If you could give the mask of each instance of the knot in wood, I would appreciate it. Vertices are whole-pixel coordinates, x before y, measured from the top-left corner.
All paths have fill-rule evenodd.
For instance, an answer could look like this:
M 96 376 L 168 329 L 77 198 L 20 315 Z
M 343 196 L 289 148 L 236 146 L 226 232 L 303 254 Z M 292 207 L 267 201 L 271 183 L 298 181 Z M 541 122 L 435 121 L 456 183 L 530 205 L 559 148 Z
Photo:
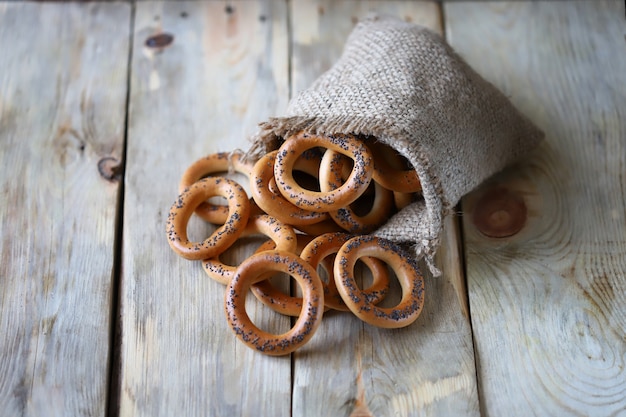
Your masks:
M 120 178 L 123 169 L 122 165 L 118 159 L 113 157 L 104 157 L 98 161 L 98 170 L 102 178 L 106 179 L 108 181 L 116 181 Z
M 166 47 L 170 45 L 174 40 L 174 36 L 168 33 L 159 33 L 161 34 L 153 35 L 146 39 L 145 44 L 146 47 L 156 49 L 161 49 Z
M 523 228 L 526 222 L 527 214 L 527 209 L 524 201 L 522 197 L 505 188 L 498 187 L 489 190 L 482 195 L 476 204 L 473 215 L 473 221 L 478 230 L 485 236 L 495 238 L 501 238 L 513 236 Z

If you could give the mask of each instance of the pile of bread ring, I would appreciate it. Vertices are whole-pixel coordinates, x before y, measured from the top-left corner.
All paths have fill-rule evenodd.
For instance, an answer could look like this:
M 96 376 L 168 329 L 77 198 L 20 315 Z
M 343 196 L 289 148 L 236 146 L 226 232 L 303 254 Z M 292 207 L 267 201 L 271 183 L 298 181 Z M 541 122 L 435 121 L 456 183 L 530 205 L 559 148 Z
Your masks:
M 166 231 L 170 248 L 185 259 L 202 261 L 205 272 L 212 278 L 226 286 L 225 309 L 228 322 L 237 337 L 250 347 L 269 355 L 283 355 L 292 352 L 309 341 L 320 324 L 324 312 L 330 309 L 351 312 L 366 323 L 385 328 L 399 328 L 413 323 L 421 312 L 424 300 L 424 283 L 415 259 L 396 243 L 369 234 L 385 222 L 395 212 L 410 203 L 421 190 L 417 175 L 395 151 L 374 139 L 344 135 L 321 136 L 301 132 L 285 139 L 279 149 L 263 156 L 255 163 L 247 163 L 241 153 L 216 153 L 196 161 L 184 173 L 180 183 L 180 194 L 172 206 L 167 219 Z M 250 319 L 245 309 L 245 297 L 251 291 L 261 302 L 280 313 L 297 318 L 291 329 L 284 334 L 272 334 L 257 327 Z M 222 263 L 219 257 L 243 236 L 264 235 L 270 238 L 236 268 Z M 188 223 L 194 213 L 218 228 L 203 241 L 190 241 L 187 232 Z M 295 278 L 301 289 L 302 297 L 295 297 L 278 290 L 268 279 L 281 272 Z M 400 301 L 393 307 L 377 306 L 389 292 L 391 269 L 403 288 Z M 371 271 L 372 281 L 368 288 L 360 289 L 353 270 L 359 260 Z M 233 170 L 243 174 L 250 179 L 251 199 L 240 184 L 229 178 L 217 174 Z M 228 205 L 215 205 L 207 200 L 213 197 L 223 197 Z M 319 276 L 319 267 L 326 271 L 326 281 Z

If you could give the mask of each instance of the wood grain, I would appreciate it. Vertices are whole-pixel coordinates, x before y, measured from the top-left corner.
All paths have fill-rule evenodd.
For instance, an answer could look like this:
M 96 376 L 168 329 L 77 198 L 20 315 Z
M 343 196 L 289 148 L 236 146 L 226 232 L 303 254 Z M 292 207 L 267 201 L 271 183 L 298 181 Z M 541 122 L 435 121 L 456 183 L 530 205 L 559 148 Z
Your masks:
M 398 330 L 384 330 L 365 325 L 349 314 L 326 314 L 321 327 L 310 343 L 294 355 L 293 416 L 344 415 L 408 416 L 415 415 L 478 415 L 478 408 L 473 351 L 459 248 L 459 237 L 454 218 L 446 221 L 446 232 L 439 262 L 444 274 L 442 278 L 426 277 L 426 303 L 422 315 L 417 322 L 407 328 Z M 437 3 L 389 1 L 372 2 L 342 1 L 291 2 L 293 36 L 292 79 L 295 93 L 305 88 L 338 59 L 348 35 L 358 20 L 372 11 L 393 15 L 441 31 L 441 15 Z
M 0 179 L 3 200 L 0 206 L 0 254 L 0 416 L 82 416 L 105 415 L 107 397 L 116 210 L 119 188 L 118 178 L 111 171 L 120 161 L 123 146 L 130 20 L 130 6 L 123 4 L 55 4 L 12 3 L 0 5 Z
M 470 303 L 478 358 L 481 401 L 485 415 L 567 415 L 604 416 L 623 415 L 626 405 L 626 309 L 626 177 L 626 65 L 623 4 L 614 1 L 507 3 L 500 4 L 468 3 L 446 4 L 445 15 L 450 42 L 478 71 L 504 91 L 520 109 L 546 131 L 546 141 L 534 154 L 495 178 L 464 200 L 464 230 Z M 488 203 L 482 195 L 497 188 L 521 199 L 528 212 L 521 232 L 507 238 L 485 238 L 471 218 Z M 506 222 L 507 209 L 493 220 Z
M 178 193 L 178 182 L 185 168 L 197 159 L 214 152 L 248 148 L 247 137 L 255 131 L 257 123 L 284 109 L 288 98 L 288 57 L 286 6 L 283 2 L 239 2 L 227 5 L 223 2 L 137 2 L 136 7 L 128 138 L 121 301 L 122 333 L 119 413 L 123 416 L 213 415 L 218 416 L 258 415 L 265 416 L 290 415 L 291 357 L 267 357 L 251 350 L 238 341 L 227 325 L 224 310 L 224 287 L 208 278 L 199 262 L 190 262 L 176 256 L 166 243 L 165 224 L 168 212 Z M 287 330 L 289 319 L 252 305 L 251 317 L 262 327 Z M 145 44 L 150 37 L 166 33 L 173 37 L 171 44 L 162 48 L 150 48 Z M 196 221 L 190 227 L 190 235 L 198 239 L 211 230 L 205 225 Z

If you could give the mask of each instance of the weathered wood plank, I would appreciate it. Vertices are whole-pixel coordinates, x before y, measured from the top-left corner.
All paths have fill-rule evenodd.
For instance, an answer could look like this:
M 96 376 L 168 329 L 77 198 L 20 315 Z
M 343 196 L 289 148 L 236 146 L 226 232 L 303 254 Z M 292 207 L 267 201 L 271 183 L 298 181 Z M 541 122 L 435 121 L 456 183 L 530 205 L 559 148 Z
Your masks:
M 224 287 L 208 278 L 199 263 L 183 260 L 171 251 L 166 240 L 165 223 L 169 209 L 178 194 L 178 182 L 185 168 L 198 158 L 211 153 L 249 147 L 247 137 L 256 130 L 257 123 L 284 109 L 288 100 L 287 10 L 284 2 L 193 2 L 137 2 L 136 13 L 128 140 L 123 250 L 124 257 L 121 303 L 122 326 L 120 415 L 148 416 L 197 415 L 231 416 L 246 415 L 289 415 L 291 388 L 291 357 L 274 358 L 258 354 L 239 342 L 227 325 L 224 310 Z M 289 319 L 263 309 L 250 313 L 263 326 L 289 327 Z M 146 39 L 160 32 L 174 36 L 172 44 L 161 51 L 146 47 Z M 197 221 L 191 235 L 197 239 L 209 230 Z
M 365 325 L 350 314 L 326 314 L 319 330 L 308 346 L 294 354 L 293 416 L 349 415 L 355 410 L 355 406 L 366 407 L 376 416 L 415 415 L 478 415 L 478 408 L 472 340 L 466 304 L 466 294 L 459 251 L 459 239 L 455 219 L 449 218 L 446 225 L 446 234 L 439 262 L 444 274 L 442 278 L 426 277 L 426 302 L 423 314 L 413 325 L 401 330 L 384 330 Z M 393 1 L 368 2 L 358 1 L 311 1 L 307 2 L 292 2 L 293 52 L 293 73 L 294 93 L 305 88 L 338 59 L 348 35 L 357 21 L 371 11 L 395 15 L 441 32 L 441 15 L 437 3 L 428 3 Z
M 485 415 L 574 415 L 597 416 L 622 415 L 626 406 L 626 309 L 626 178 L 626 66 L 623 1 L 588 1 L 562 3 L 448 4 L 445 10 L 446 24 L 452 45 L 482 74 L 508 94 L 516 105 L 546 131 L 546 143 L 531 157 L 497 177 L 464 200 L 464 230 L 470 303 L 479 365 L 480 392 Z M 486 238 L 480 231 L 497 223 L 506 230 L 520 220 L 526 223 L 519 233 L 507 238 Z M 497 187 L 510 193 L 500 200 L 482 196 Z M 492 212 L 486 225 L 478 227 L 472 218 Z M 527 215 L 516 209 L 521 204 L 527 208 Z
M 0 254 L 0 416 L 92 416 L 105 414 L 108 386 L 115 224 L 119 184 L 110 171 L 120 160 L 123 147 L 130 21 L 130 7 L 125 4 L 13 4 L 0 4 L 0 180 L 2 191 L 0 210 Z

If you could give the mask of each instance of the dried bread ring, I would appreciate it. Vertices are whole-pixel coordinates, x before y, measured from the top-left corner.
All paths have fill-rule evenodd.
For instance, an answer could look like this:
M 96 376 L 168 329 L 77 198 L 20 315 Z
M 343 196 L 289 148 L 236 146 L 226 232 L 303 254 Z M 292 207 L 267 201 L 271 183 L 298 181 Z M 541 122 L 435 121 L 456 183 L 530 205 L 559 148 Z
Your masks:
M 326 212 L 344 207 L 355 201 L 367 188 L 371 180 L 373 159 L 369 149 L 360 141 L 351 135 L 319 136 L 301 132 L 287 138 L 279 148 L 274 166 L 274 176 L 278 187 L 283 196 L 294 205 L 314 212 Z M 353 160 L 353 168 L 346 182 L 334 190 L 318 192 L 306 189 L 299 185 L 293 176 L 293 171 L 296 160 L 304 151 L 316 147 L 320 147 L 333 150 L 348 156 Z
M 398 245 L 388 240 L 372 236 L 361 235 L 348 240 L 341 248 L 337 254 L 334 267 L 335 282 L 339 293 L 345 303 L 356 316 L 367 323 L 378 327 L 389 328 L 398 328 L 408 326 L 416 320 L 422 311 L 424 300 L 424 283 L 416 261 L 411 257 Z M 387 263 L 395 273 L 402 287 L 402 296 L 400 301 L 396 306 L 389 308 L 378 307 L 357 285 L 353 273 L 357 259 L 368 256 L 377 258 Z
M 393 198 L 395 206 L 397 210 L 400 210 L 414 202 L 416 194 L 414 193 L 407 193 L 395 192 L 394 190 L 393 194 Z
M 329 260 L 330 256 L 336 254 L 343 245 L 354 236 L 353 235 L 342 233 L 328 233 L 317 237 L 304 247 L 300 256 L 312 266 L 316 269 L 320 263 Z M 389 277 L 385 264 L 377 259 L 369 257 L 360 258 L 365 265 L 369 268 L 372 274 L 373 280 L 372 284 L 362 292 L 376 304 L 384 299 L 389 290 Z M 328 283 L 323 282 L 326 307 L 342 311 L 350 311 L 344 302 L 337 290 L 334 277 L 334 271 L 328 271 Z
M 421 191 L 421 184 L 415 169 L 408 169 L 404 168 L 405 164 L 404 158 L 392 148 L 376 140 L 368 141 L 368 145 L 375 156 L 374 161 L 373 179 L 386 188 L 395 191 L 405 193 L 412 193 Z
M 394 208 L 393 197 L 393 192 L 385 188 L 373 179 L 370 188 L 374 184 L 374 195 L 370 210 L 366 213 L 362 215 L 358 215 L 349 205 L 329 212 L 332 219 L 345 230 L 354 234 L 365 234 L 373 231 L 386 222 L 392 213 Z M 345 169 L 347 157 L 339 153 L 329 149 L 324 154 L 320 163 L 320 187 L 322 191 L 330 191 L 339 187 L 343 182 L 343 176 Z M 357 199 L 353 204 L 359 204 L 360 199 Z
M 342 227 L 337 224 L 331 217 L 318 223 L 313 224 L 309 225 L 295 225 L 294 228 L 301 232 L 305 233 L 308 235 L 315 237 L 327 233 L 342 232 L 346 231 Z
M 225 300 L 225 310 L 228 322 L 238 338 L 251 348 L 266 354 L 275 356 L 289 354 L 309 341 L 319 326 L 323 315 L 324 297 L 321 281 L 315 270 L 295 254 L 282 251 L 264 251 L 253 255 L 247 259 L 238 267 L 235 275 L 227 286 Z M 303 298 L 303 307 L 293 327 L 288 331 L 282 334 L 272 334 L 260 329 L 252 323 L 245 309 L 245 298 L 251 286 L 258 282 L 263 281 L 268 274 L 275 271 L 286 273 L 294 278 L 302 288 Z
M 218 152 L 204 157 L 196 161 L 185 170 L 179 184 L 179 192 L 181 193 L 192 184 L 209 175 L 233 170 L 249 178 L 253 165 L 244 161 L 241 153 Z M 210 202 L 204 201 L 196 208 L 195 213 L 206 221 L 215 224 L 224 224 L 228 216 L 229 210 L 228 206 L 209 203 Z
M 258 300 L 275 311 L 284 315 L 295 317 L 299 316 L 302 308 L 303 302 L 302 297 L 293 296 L 284 293 L 277 288 L 268 280 L 263 280 L 252 286 L 252 292 Z M 312 236 L 297 234 L 297 242 L 296 249 L 293 253 L 299 256 L 305 246 L 315 237 Z M 267 250 L 275 250 L 275 243 L 270 240 L 261 245 L 255 253 Z M 333 266 L 332 262 L 327 262 L 322 263 L 322 267 L 326 270 L 327 274 L 332 274 Z
M 275 245 L 275 249 L 283 251 L 292 252 L 296 251 L 297 239 L 293 228 L 268 215 L 256 215 L 250 217 L 247 224 L 240 237 L 263 234 L 271 238 Z M 203 260 L 203 268 L 209 277 L 225 285 L 227 285 L 235 274 L 236 267 L 224 264 L 218 256 Z
M 248 220 L 250 212 L 250 205 L 245 190 L 236 182 L 226 178 L 218 177 L 209 177 L 196 182 L 182 192 L 171 207 L 166 224 L 166 230 L 170 247 L 183 258 L 191 260 L 199 260 L 213 257 L 223 252 L 235 242 L 243 231 Z M 209 198 L 215 196 L 223 196 L 228 202 L 229 215 L 223 225 L 219 227 L 207 238 L 201 242 L 193 242 L 188 239 L 187 230 L 188 222 L 196 207 Z
M 293 225 L 308 225 L 318 223 L 329 218 L 328 214 L 310 211 L 293 205 L 290 201 L 286 200 L 279 192 L 275 192 L 271 189 L 275 186 L 274 175 L 274 165 L 278 151 L 274 151 L 265 155 L 256 162 L 251 172 L 250 179 L 250 185 L 252 197 L 259 207 L 267 213 L 288 224 Z M 305 164 L 301 161 L 302 168 L 310 171 L 310 163 Z
M 298 182 L 303 181 L 305 187 L 319 191 L 319 169 L 324 150 L 320 148 L 312 148 L 303 152 L 296 160 L 293 169 L 293 174 Z M 300 175 L 296 178 L 296 174 L 305 174 L 309 177 L 304 179 L 302 175 Z M 278 188 L 275 183 L 275 179 L 273 179 L 275 189 L 278 193 Z
M 299 256 L 306 245 L 316 237 L 314 236 L 296 233 L 296 245 L 295 250 L 289 251 Z M 277 250 L 276 243 L 271 239 L 264 242 L 256 249 L 255 254 L 263 251 L 272 250 Z

